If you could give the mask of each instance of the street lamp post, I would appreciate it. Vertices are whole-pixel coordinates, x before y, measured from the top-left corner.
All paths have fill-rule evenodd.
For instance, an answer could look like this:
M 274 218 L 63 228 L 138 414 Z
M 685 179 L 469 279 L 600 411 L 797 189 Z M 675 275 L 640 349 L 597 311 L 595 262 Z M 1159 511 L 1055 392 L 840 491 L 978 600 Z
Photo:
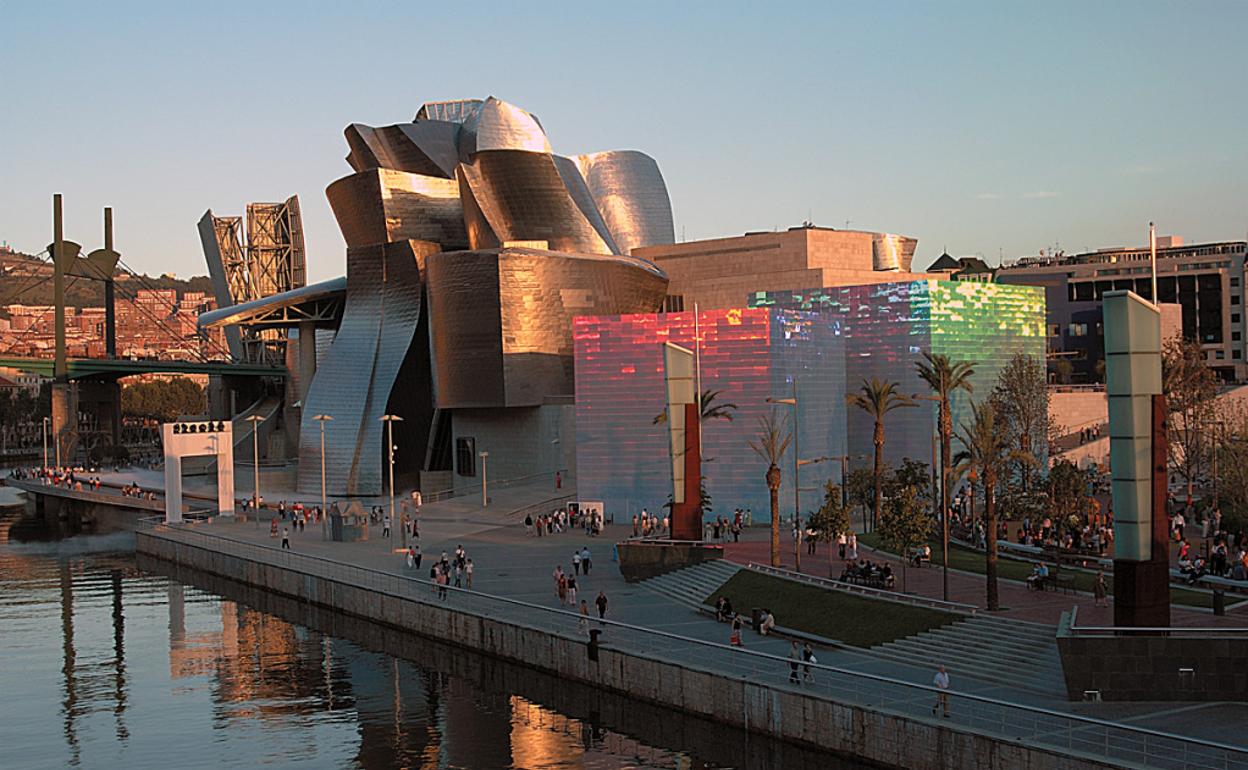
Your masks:
M 381 416 L 380 421 L 386 422 L 389 471 L 389 515 L 392 528 L 390 537 L 393 541 L 393 527 L 397 525 L 397 521 L 395 517 L 394 486 L 394 462 L 395 448 L 392 431 L 394 423 L 403 421 L 402 417 L 395 415 L 388 414 Z M 406 546 L 405 532 L 401 543 Z
M 489 451 L 482 451 L 478 453 L 481 460 L 482 484 L 482 507 L 488 507 L 488 492 L 487 469 L 487 463 L 489 455 Z
M 253 414 L 246 418 L 246 421 L 251 423 L 251 429 L 253 437 L 253 511 L 257 522 L 259 518 L 260 492 L 259 469 L 258 442 L 258 428 L 260 423 L 264 421 L 264 416 Z
M 48 431 L 49 417 L 46 416 L 42 418 L 42 424 L 43 430 L 42 434 L 43 446 L 43 465 L 45 472 L 48 467 Z
M 326 469 L 325 442 L 325 424 L 333 419 L 331 415 L 319 414 L 311 418 L 319 422 L 320 434 L 320 459 L 321 481 L 321 495 L 322 505 L 320 509 L 320 519 L 323 540 L 327 540 L 327 512 Z
M 778 398 L 770 397 L 765 400 L 769 403 L 789 406 L 793 408 L 792 437 L 794 464 L 794 513 L 793 524 L 795 532 L 800 532 L 800 477 L 799 472 L 800 460 L 798 436 L 799 430 L 799 413 L 796 378 L 791 380 L 792 390 L 792 396 L 787 398 Z M 800 573 L 800 537 L 795 537 L 795 568 Z

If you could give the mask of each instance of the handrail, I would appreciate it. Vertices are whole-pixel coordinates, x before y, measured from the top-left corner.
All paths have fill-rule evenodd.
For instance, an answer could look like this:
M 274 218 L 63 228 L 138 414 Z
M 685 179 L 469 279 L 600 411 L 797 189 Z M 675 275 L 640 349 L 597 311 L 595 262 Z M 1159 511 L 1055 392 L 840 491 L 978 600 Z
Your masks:
M 712 548 L 723 549 L 724 544 L 700 540 L 681 540 L 640 536 L 632 537 L 630 536 L 621 541 L 632 544 L 653 545 L 698 545 Z
M 920 606 L 973 615 L 979 608 L 975 605 L 937 599 L 899 592 L 852 584 L 797 572 L 781 568 L 750 562 L 746 568 L 756 571 L 795 581 L 819 584 L 835 590 L 840 590 L 850 593 L 858 593 L 897 603 Z
M 479 489 L 474 487 L 454 487 L 422 494 L 422 504 L 436 502 L 457 497 L 480 493 Z M 556 473 L 560 473 L 566 476 L 567 472 L 566 467 L 517 477 L 488 482 L 488 486 L 495 489 L 500 488 L 506 488 L 519 483 L 542 477 L 549 477 Z
M 1186 767 L 1248 767 L 1248 748 L 1070 713 L 1004 701 L 980 695 L 939 689 L 930 686 L 825 664 L 811 663 L 810 669 L 838 676 L 819 680 L 828 685 L 856 680 L 901 688 L 905 691 L 933 696 L 939 692 L 947 694 L 950 698 L 1020 712 L 1037 718 L 1029 735 L 1018 735 L 1023 723 L 1004 714 L 990 720 L 993 726 L 1000 724 L 1001 728 L 993 734 L 1001 738 L 1007 724 L 1016 731 L 1003 735 L 1008 740 L 1030 742 L 1054 737 L 1055 728 L 1040 723 L 1039 717 L 1068 722 L 1065 743 L 1047 743 L 1050 748 L 1063 748 L 1083 754 L 1091 754 L 1091 750 L 1075 749 L 1072 744 L 1077 739 L 1096 747 L 1096 755 L 1113 759 L 1108 747 L 1135 754 L 1142 753 L 1147 763 L 1151 740 L 1154 751 L 1161 749 L 1155 741 L 1163 740 L 1176 742 L 1184 753 Z M 659 638 L 702 648 L 726 651 L 740 659 L 762 661 L 776 664 L 774 671 L 786 671 L 791 661 L 787 658 L 759 651 L 681 636 L 670 632 L 636 626 L 607 619 L 587 618 L 575 612 L 547 607 L 520 600 L 449 586 L 438 586 L 430 581 L 393 572 L 387 572 L 318 556 L 313 557 L 261 544 L 195 531 L 183 525 L 165 525 L 145 534 L 220 553 L 222 549 L 181 540 L 223 541 L 278 561 L 279 566 L 309 575 L 348 584 L 346 576 L 323 574 L 316 566 L 328 565 L 374 579 L 371 589 L 424 604 L 431 603 L 432 589 L 444 589 L 449 593 L 477 600 L 522 608 L 522 621 L 507 619 L 508 623 L 532 627 L 527 621 L 544 616 L 566 622 L 573 629 L 586 622 L 615 628 L 651 639 Z M 1110 730 L 1142 739 L 1144 749 L 1126 749 L 1108 739 Z M 1192 764 L 1189 747 L 1221 752 L 1221 758 L 1209 758 L 1217 764 Z M 1106 731 L 1104 739 L 1075 738 L 1075 730 L 1079 725 Z M 743 675 L 729 674 L 721 667 L 718 673 L 759 684 Z M 480 617 L 492 616 L 461 606 L 459 610 Z M 807 693 L 831 700 L 831 695 L 804 688 Z M 409 594 L 399 591 L 398 587 L 406 585 L 419 587 Z M 571 634 L 561 630 L 536 629 L 566 637 Z M 868 700 L 866 707 L 886 709 L 882 700 L 877 707 L 874 700 Z M 913 697 L 908 696 L 898 702 L 914 707 Z M 1162 756 L 1165 766 L 1170 766 L 1171 756 Z M 645 647 L 651 651 L 655 648 L 652 642 Z M 578 633 L 576 638 L 584 638 L 584 633 Z M 388 590 L 381 582 L 389 582 Z M 299 568 L 299 564 L 307 565 L 306 569 Z M 444 606 L 441 601 L 434 606 Z

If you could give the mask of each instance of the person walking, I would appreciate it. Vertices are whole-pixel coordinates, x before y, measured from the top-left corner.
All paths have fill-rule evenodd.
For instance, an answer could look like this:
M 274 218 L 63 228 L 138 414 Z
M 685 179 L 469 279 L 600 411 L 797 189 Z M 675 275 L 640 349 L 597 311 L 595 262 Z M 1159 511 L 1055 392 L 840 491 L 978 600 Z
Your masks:
M 578 627 L 582 635 L 588 634 L 588 629 L 589 611 L 587 602 L 585 600 L 581 600 L 579 608 L 579 612 Z
M 581 574 L 581 566 L 582 558 L 579 550 L 575 550 L 572 557 L 572 561 L 574 569 L 574 575 L 578 575 Z
M 1106 582 L 1103 569 L 1098 571 L 1094 584 L 1094 607 L 1108 607 L 1107 590 Z
M 808 642 L 804 644 L 802 652 L 802 659 L 804 663 L 803 681 L 807 683 L 813 684 L 815 680 L 811 666 L 817 662 L 811 644 Z
M 742 627 L 740 616 L 734 613 L 730 627 L 730 645 L 740 647 L 744 647 L 741 631 Z
M 421 562 L 423 556 L 419 542 L 414 542 L 411 547 L 414 559 L 414 565 L 415 569 L 419 570 L 421 566 Z
M 949 705 L 948 690 L 950 686 L 950 679 L 947 673 L 944 665 L 940 665 L 933 679 L 933 686 L 938 689 L 937 696 L 937 700 L 932 709 L 933 716 L 937 714 L 938 710 L 943 710 L 943 717 L 949 718 Z
M 584 546 L 580 551 L 580 555 L 583 574 L 587 576 L 590 572 L 591 564 L 591 554 L 588 546 Z
M 601 589 L 595 601 L 595 604 L 597 609 L 599 618 L 604 619 L 608 604 L 608 600 L 604 593 Z
M 383 529 L 382 538 L 389 538 L 390 536 L 391 525 L 388 513 L 383 520 Z
M 410 545 L 405 556 L 406 568 L 411 571 L 415 566 L 415 558 L 413 549 Z
M 800 685 L 799 674 L 799 663 L 801 656 L 797 641 L 795 640 L 791 642 L 790 650 L 788 655 L 790 671 L 789 680 L 790 683 Z
M 289 529 L 286 525 L 282 527 L 281 549 L 290 550 L 289 535 Z
M 470 557 L 466 562 L 464 569 L 466 578 L 466 585 L 468 589 L 472 589 L 473 585 L 473 563 Z
M 576 608 L 577 598 L 577 583 L 575 575 L 569 575 L 567 578 L 567 587 L 566 591 L 568 604 Z

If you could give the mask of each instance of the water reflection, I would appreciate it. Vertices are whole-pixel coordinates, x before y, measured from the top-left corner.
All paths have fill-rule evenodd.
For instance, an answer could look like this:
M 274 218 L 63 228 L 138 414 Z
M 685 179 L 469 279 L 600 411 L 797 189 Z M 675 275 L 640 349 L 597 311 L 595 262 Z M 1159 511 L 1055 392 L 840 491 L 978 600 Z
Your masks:
M 7 657 L 0 673 L 0 745 L 7 747 L 0 765 L 19 767 L 352 767 L 364 770 L 395 768 L 712 768 L 735 767 L 833 768 L 847 766 L 826 755 L 805 752 L 519 667 L 216 578 L 184 572 L 125 553 L 94 553 L 98 540 L 85 538 L 30 545 L 8 543 L 12 518 L 0 515 L 0 623 Z

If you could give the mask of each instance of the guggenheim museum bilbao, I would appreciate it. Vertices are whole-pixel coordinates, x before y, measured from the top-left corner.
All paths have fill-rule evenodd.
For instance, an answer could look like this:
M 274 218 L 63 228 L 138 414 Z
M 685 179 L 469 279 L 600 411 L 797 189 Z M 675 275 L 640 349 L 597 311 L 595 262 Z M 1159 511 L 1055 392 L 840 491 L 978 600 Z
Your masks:
M 923 350 L 977 361 L 975 393 L 989 391 L 997 371 L 1015 352 L 1044 356 L 1044 289 L 942 279 L 910 269 L 917 241 L 889 234 L 803 226 L 786 230 L 675 244 L 671 202 L 656 161 L 632 150 L 566 156 L 555 154 L 536 115 L 493 98 L 424 104 L 411 122 L 377 128 L 353 124 L 345 130 L 351 173 L 327 186 L 327 196 L 347 245 L 347 277 L 281 292 L 201 316 L 203 326 L 246 326 L 277 315 L 301 329 L 294 308 L 329 299 L 340 300 L 317 336 L 307 331 L 287 355 L 294 387 L 300 492 L 320 492 L 322 427 L 328 492 L 332 495 L 381 495 L 387 462 L 384 414 L 404 418 L 394 428 L 396 475 L 426 492 L 480 486 L 484 452 L 490 481 L 560 474 L 582 499 L 601 501 L 615 514 L 662 506 L 671 488 L 666 429 L 653 419 L 663 411 L 662 345 L 669 341 L 699 350 L 702 387 L 738 408 L 733 421 L 715 420 L 704 427 L 707 486 L 717 508 L 766 507 L 765 466 L 747 447 L 770 397 L 796 398 L 802 458 L 856 457 L 870 452 L 870 430 L 845 405 L 845 395 L 871 376 L 900 380 L 908 393 L 922 391 L 912 371 Z M 933 410 L 906 409 L 887 459 L 928 458 Z M 803 468 L 803 489 L 839 479 L 841 462 L 817 462 Z

